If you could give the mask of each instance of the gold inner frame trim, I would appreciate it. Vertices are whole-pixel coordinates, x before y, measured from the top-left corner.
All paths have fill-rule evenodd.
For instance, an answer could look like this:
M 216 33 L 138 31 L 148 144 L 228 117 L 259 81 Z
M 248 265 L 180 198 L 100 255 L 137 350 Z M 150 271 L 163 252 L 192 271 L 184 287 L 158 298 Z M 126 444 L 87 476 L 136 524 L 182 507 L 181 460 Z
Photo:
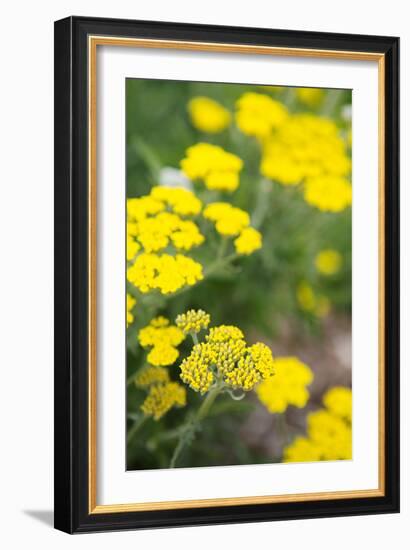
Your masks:
M 88 178 L 89 218 L 88 232 L 89 254 L 88 260 L 89 284 L 88 298 L 89 302 L 88 329 L 89 340 L 88 369 L 89 390 L 88 457 L 88 508 L 90 514 L 113 513 L 244 505 L 360 498 L 371 498 L 384 496 L 385 492 L 385 357 L 385 233 L 384 228 L 385 204 L 385 54 L 370 52 L 357 52 L 316 49 L 291 48 L 234 44 L 97 36 L 90 35 L 88 39 L 88 121 L 89 133 Z M 379 286 L 378 290 L 379 304 L 379 354 L 378 377 L 379 384 L 378 401 L 378 433 L 379 437 L 378 462 L 378 489 L 258 496 L 174 501 L 149 502 L 125 504 L 97 505 L 97 391 L 96 296 L 97 234 L 96 230 L 97 156 L 96 100 L 97 96 L 97 46 L 111 46 L 230 53 L 242 53 L 294 57 L 327 58 L 343 60 L 378 61 L 378 99 L 379 211 L 378 246 L 379 258 Z

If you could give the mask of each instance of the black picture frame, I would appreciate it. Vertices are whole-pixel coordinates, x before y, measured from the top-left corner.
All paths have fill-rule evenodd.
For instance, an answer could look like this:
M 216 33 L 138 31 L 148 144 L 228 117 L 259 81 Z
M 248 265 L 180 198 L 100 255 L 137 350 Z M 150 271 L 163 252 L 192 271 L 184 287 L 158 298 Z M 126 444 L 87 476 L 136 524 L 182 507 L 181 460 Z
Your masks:
M 55 490 L 55 528 L 70 533 L 163 527 L 284 520 L 399 512 L 399 39 L 394 37 L 371 36 L 155 22 L 75 17 L 69 17 L 55 23 Z M 385 324 L 385 492 L 381 497 L 258 504 L 135 512 L 89 513 L 88 471 L 89 396 L 88 359 L 88 288 L 89 282 L 88 259 L 88 118 L 87 114 L 88 80 L 87 40 L 90 35 L 97 35 L 232 44 L 285 47 L 353 52 L 375 52 L 385 55 L 385 229 Z

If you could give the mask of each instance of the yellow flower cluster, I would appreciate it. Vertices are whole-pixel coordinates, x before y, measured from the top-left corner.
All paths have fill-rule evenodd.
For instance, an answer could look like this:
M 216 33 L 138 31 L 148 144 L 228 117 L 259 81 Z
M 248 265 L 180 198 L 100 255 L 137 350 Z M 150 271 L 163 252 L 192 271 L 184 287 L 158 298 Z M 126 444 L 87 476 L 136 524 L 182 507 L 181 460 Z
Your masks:
M 288 116 L 288 110 L 282 103 L 273 99 L 268 95 L 251 92 L 247 92 L 240 97 L 236 104 L 237 109 L 236 116 L 236 121 L 237 125 L 242 132 L 247 135 L 255 136 L 259 138 L 266 138 L 275 129 L 282 125 L 286 120 Z
M 198 129 L 204 132 L 211 133 L 218 133 L 224 130 L 231 123 L 231 116 L 230 112 L 217 102 L 207 97 L 199 96 L 189 101 L 188 106 L 188 111 L 193 125 Z
M 323 398 L 323 402 L 326 408 L 333 414 L 351 423 L 352 417 L 352 393 L 350 389 L 346 387 L 341 386 L 337 386 L 332 388 L 325 394 Z
M 238 254 L 249 255 L 262 247 L 262 237 L 261 233 L 252 227 L 247 228 L 243 229 L 238 238 L 235 239 L 234 242 L 235 247 Z
M 169 294 L 175 292 L 186 285 L 192 286 L 197 282 L 203 279 L 202 265 L 189 257 L 179 254 L 172 256 L 168 254 L 157 254 L 143 253 L 138 255 L 135 261 L 127 270 L 127 277 L 128 281 L 136 286 L 142 293 L 146 293 L 152 290 L 158 289 L 163 294 Z
M 134 320 L 134 316 L 132 312 L 132 310 L 136 303 L 136 299 L 129 294 L 127 292 L 127 298 L 126 296 L 127 302 L 126 301 L 127 318 L 126 316 L 127 328 Z
M 251 346 L 247 346 L 242 332 L 238 327 L 226 325 L 210 328 L 205 342 L 197 344 L 193 347 L 189 356 L 183 360 L 180 366 L 181 370 L 181 379 L 194 390 L 202 394 L 208 392 L 216 383 L 223 383 L 226 387 L 248 391 L 254 388 L 256 384 L 274 375 L 274 366 L 271 351 L 266 345 L 259 343 Z
M 352 189 L 350 183 L 346 178 L 335 175 L 321 175 L 309 177 L 306 181 L 304 187 L 304 197 L 305 201 L 320 210 L 330 212 L 340 212 L 352 204 Z
M 202 329 L 206 329 L 210 322 L 210 315 L 202 310 L 190 310 L 185 313 L 181 314 L 177 316 L 175 321 L 178 328 L 182 330 L 184 334 L 193 333 L 199 333 Z
M 168 383 L 155 384 L 150 386 L 148 395 L 141 406 L 141 409 L 146 416 L 152 416 L 154 420 L 158 420 L 164 416 L 171 408 L 175 406 L 182 407 L 186 405 L 186 391 L 183 386 L 175 382 L 166 382 Z
M 330 308 L 330 303 L 329 299 L 325 296 L 316 294 L 311 286 L 307 282 L 303 281 L 297 286 L 296 296 L 301 309 L 308 312 L 313 313 L 319 317 L 324 317 L 329 314 Z
M 231 192 L 236 190 L 239 185 L 239 174 L 243 166 L 242 160 L 235 155 L 226 151 L 221 147 L 207 143 L 199 143 L 188 148 L 186 152 L 186 157 L 180 163 L 182 170 L 186 176 L 192 180 L 203 180 L 206 187 L 211 190 L 227 191 Z
M 179 352 L 177 347 L 185 338 L 184 334 L 176 325 L 170 325 L 169 320 L 163 317 L 158 317 L 150 321 L 149 325 L 141 329 L 138 334 L 138 339 L 142 347 L 152 347 L 146 359 L 151 365 L 158 366 L 167 366 L 173 364 L 179 356 Z
M 263 175 L 284 185 L 295 185 L 304 182 L 304 197 L 307 202 L 321 210 L 336 212 L 341 211 L 351 204 L 352 197 L 350 183 L 348 179 L 351 167 L 351 162 L 346 149 L 346 144 L 340 135 L 336 124 L 329 119 L 311 114 L 298 114 L 290 115 L 283 124 L 268 138 L 264 141 L 261 171 Z
M 284 449 L 284 462 L 296 462 L 326 460 L 348 460 L 352 458 L 351 397 L 351 390 L 347 388 L 336 387 L 331 389 L 325 394 L 323 399 L 326 409 L 321 409 L 309 414 L 307 418 L 307 437 L 296 437 L 292 444 Z
M 236 236 L 246 227 L 250 225 L 250 218 L 248 213 L 241 209 L 233 206 L 229 203 L 223 202 L 215 202 L 209 204 L 204 210 L 203 214 L 204 218 L 214 221 L 216 230 L 222 235 L 227 236 Z
M 157 186 L 152 189 L 150 195 L 127 200 L 127 260 L 132 263 L 127 270 L 128 281 L 135 285 L 142 293 L 157 289 L 164 294 L 172 293 L 186 285 L 192 285 L 202 279 L 202 266 L 197 262 L 182 254 L 173 255 L 166 253 L 160 255 L 156 253 L 172 246 L 177 251 L 188 251 L 204 242 L 204 238 L 195 222 L 191 220 L 184 219 L 183 216 L 194 216 L 200 213 L 202 208 L 202 203 L 193 193 L 185 189 Z
M 261 382 L 256 388 L 256 392 L 260 400 L 266 407 L 270 413 L 281 413 L 285 412 L 288 406 L 292 405 L 299 408 L 305 407 L 310 396 L 306 386 L 310 385 L 313 379 L 313 374 L 310 368 L 295 357 L 280 357 L 275 359 L 275 376 Z
M 337 251 L 332 249 L 326 249 L 321 251 L 316 255 L 315 262 L 316 269 L 323 275 L 332 275 L 338 272 L 342 264 L 342 258 L 341 254 Z
M 211 220 L 215 225 L 217 232 L 226 237 L 239 236 L 233 241 L 237 254 L 249 255 L 262 247 L 262 237 L 261 233 L 252 227 L 248 227 L 250 223 L 250 218 L 248 213 L 240 208 L 234 207 L 229 203 L 223 202 L 215 202 L 209 204 L 204 210 L 203 214 L 204 218 Z
M 316 107 L 322 103 L 325 93 L 324 89 L 316 88 L 296 88 L 296 95 L 299 101 L 307 106 L 312 108 Z
M 165 383 L 170 381 L 168 370 L 162 367 L 151 366 L 147 366 L 139 371 L 136 376 L 134 381 L 136 386 L 141 388 L 150 387 L 152 384 Z

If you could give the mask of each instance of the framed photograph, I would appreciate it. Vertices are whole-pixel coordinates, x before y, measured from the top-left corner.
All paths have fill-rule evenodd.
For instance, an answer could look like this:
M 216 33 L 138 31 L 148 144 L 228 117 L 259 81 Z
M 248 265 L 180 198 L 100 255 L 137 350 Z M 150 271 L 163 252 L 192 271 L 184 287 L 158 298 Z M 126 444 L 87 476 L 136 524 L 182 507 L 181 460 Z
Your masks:
M 399 512 L 399 128 L 398 122 L 399 38 L 71 17 L 55 22 L 55 527 L 69 533 Z

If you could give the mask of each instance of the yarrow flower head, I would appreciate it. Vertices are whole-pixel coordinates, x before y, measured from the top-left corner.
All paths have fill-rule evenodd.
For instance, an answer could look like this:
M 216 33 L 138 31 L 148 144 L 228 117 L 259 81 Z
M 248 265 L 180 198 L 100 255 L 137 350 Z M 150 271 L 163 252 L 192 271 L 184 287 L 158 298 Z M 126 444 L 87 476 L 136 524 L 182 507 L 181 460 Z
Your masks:
M 288 111 L 285 105 L 267 95 L 253 92 L 247 92 L 241 96 L 237 102 L 236 123 L 240 130 L 245 134 L 261 138 L 265 138 L 275 129 L 282 125 L 286 120 L 288 116 Z
M 174 292 L 187 285 L 191 286 L 203 279 L 202 265 L 191 258 L 180 254 L 174 256 L 167 254 L 161 254 L 143 253 L 136 257 L 135 261 L 127 270 L 127 277 L 128 281 L 136 286 L 143 294 L 157 289 L 163 294 L 169 294 Z
M 250 222 L 250 218 L 248 213 L 240 208 L 234 207 L 229 203 L 223 202 L 215 202 L 209 204 L 204 210 L 203 215 L 205 218 L 214 222 L 217 232 L 225 236 L 235 236 L 241 233 L 243 229 L 249 226 Z
M 262 247 L 262 237 L 261 233 L 252 227 L 249 227 L 242 230 L 239 236 L 234 241 L 235 248 L 238 254 L 247 255 L 251 254 Z
M 310 176 L 304 184 L 304 198 L 306 202 L 322 211 L 331 212 L 340 212 L 352 204 L 352 189 L 349 181 L 345 178 L 338 176 L 330 175 Z
M 274 413 L 284 413 L 290 404 L 301 409 L 305 406 L 309 398 L 309 394 L 307 387 L 313 381 L 313 374 L 310 368 L 295 357 L 280 357 L 275 359 L 275 376 L 267 379 L 257 386 L 256 392 L 260 400 L 266 407 L 269 412 Z
M 231 192 L 236 190 L 239 185 L 239 174 L 243 166 L 242 160 L 237 156 L 226 151 L 221 147 L 207 143 L 199 143 L 188 148 L 186 152 L 186 156 L 180 163 L 182 170 L 187 177 L 192 180 L 202 180 L 208 189 Z
M 315 262 L 316 269 L 323 275 L 333 275 L 339 271 L 342 263 L 342 258 L 341 254 L 337 251 L 332 249 L 326 249 L 321 251 L 316 255 Z
M 296 462 L 326 460 L 348 460 L 352 458 L 351 399 L 351 389 L 343 387 L 333 387 L 323 396 L 323 402 L 326 408 L 308 414 L 307 421 L 307 437 L 298 436 L 289 446 L 284 449 L 284 462 Z
M 229 325 L 221 325 L 210 329 L 205 338 L 205 342 L 194 345 L 189 356 L 183 360 L 180 366 L 181 372 L 181 379 L 194 390 L 203 394 L 215 386 L 248 391 L 254 388 L 261 381 L 274 375 L 274 365 L 271 351 L 266 345 L 259 343 L 252 346 L 247 346 L 243 333 L 238 327 Z
M 184 387 L 176 382 L 168 382 L 161 384 L 155 384 L 150 386 L 148 395 L 147 396 L 141 407 L 142 412 L 147 416 L 152 416 L 154 420 L 160 420 L 173 406 L 182 407 L 186 405 L 186 391 Z
M 171 365 L 175 362 L 179 355 L 178 347 L 185 338 L 184 334 L 176 325 L 170 325 L 169 320 L 161 316 L 151 320 L 150 324 L 140 330 L 138 334 L 138 339 L 142 347 L 150 347 L 152 348 L 148 354 L 147 360 L 151 365 L 158 366 L 166 366 Z
M 304 199 L 310 204 L 322 210 L 337 212 L 344 209 L 351 204 L 351 186 L 348 180 L 351 164 L 346 145 L 335 123 L 329 119 L 306 113 L 298 113 L 289 117 L 284 124 L 263 143 L 263 154 L 261 164 L 261 173 L 266 177 L 274 180 L 284 185 L 296 185 L 304 182 Z
M 229 126 L 231 120 L 231 116 L 230 112 L 217 102 L 210 98 L 201 96 L 199 96 L 190 100 L 188 104 L 188 111 L 193 125 L 201 131 L 214 134 L 222 131 Z
M 152 366 L 147 366 L 139 371 L 136 376 L 134 380 L 136 386 L 140 388 L 148 387 L 154 384 L 170 382 L 168 381 L 170 380 L 168 370 L 162 367 Z
M 320 294 L 316 294 L 310 284 L 305 281 L 301 281 L 298 286 L 296 291 L 296 295 L 299 306 L 302 310 L 313 314 L 319 317 L 323 317 L 327 316 L 330 310 L 330 302 L 328 298 Z
M 185 313 L 178 315 L 175 322 L 178 328 L 182 330 L 184 334 L 193 333 L 199 333 L 202 329 L 206 329 L 210 322 L 210 315 L 206 313 L 201 309 L 199 310 L 190 310 Z

